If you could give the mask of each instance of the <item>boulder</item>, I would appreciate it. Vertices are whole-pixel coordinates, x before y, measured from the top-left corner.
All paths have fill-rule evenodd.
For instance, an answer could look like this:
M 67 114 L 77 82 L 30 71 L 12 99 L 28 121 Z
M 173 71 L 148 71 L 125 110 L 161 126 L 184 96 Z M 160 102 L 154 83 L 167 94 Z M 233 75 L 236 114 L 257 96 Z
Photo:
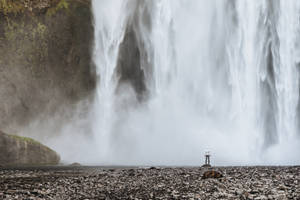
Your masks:
M 76 162 L 69 165 L 71 167 L 78 167 L 83 166 L 79 163 Z
M 213 170 L 207 170 L 209 171 L 205 171 L 202 176 L 202 179 L 219 178 L 222 178 L 223 176 L 221 172 Z
M 16 136 L 5 134 L 0 131 L 0 166 L 28 166 L 51 165 L 57 165 L 61 159 L 57 153 L 46 146 L 30 138 Z

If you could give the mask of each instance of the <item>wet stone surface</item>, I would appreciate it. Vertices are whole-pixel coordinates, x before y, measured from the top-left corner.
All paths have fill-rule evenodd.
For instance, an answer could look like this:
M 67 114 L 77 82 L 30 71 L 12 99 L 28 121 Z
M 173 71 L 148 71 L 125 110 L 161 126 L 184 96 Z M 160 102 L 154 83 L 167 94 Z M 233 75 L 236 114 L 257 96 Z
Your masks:
M 61 167 L 59 168 L 19 169 L 0 169 L 0 199 L 99 199 L 207 199 L 253 199 L 257 200 L 272 199 L 276 200 L 285 199 L 293 199 L 300 200 L 300 167 L 227 167 L 214 169 L 222 173 L 224 177 L 217 179 L 202 179 L 202 175 L 206 171 L 202 168 L 113 168 L 79 167 Z

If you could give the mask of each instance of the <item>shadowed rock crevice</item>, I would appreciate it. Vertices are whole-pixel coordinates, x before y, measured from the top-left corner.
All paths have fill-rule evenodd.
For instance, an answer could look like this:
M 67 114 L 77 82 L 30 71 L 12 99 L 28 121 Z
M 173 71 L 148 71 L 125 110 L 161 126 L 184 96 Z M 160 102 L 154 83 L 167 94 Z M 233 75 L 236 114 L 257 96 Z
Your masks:
M 280 62 L 278 52 L 280 47 L 278 35 L 276 28 L 278 21 L 277 3 L 272 2 L 268 2 L 267 20 L 261 19 L 260 24 L 260 29 L 265 31 L 265 35 L 263 36 L 264 42 L 263 46 L 265 54 L 265 58 L 264 62 L 266 68 L 264 69 L 266 78 L 260 82 L 261 92 L 261 96 L 262 122 L 264 134 L 264 146 L 268 147 L 277 143 L 278 141 L 278 126 L 277 128 L 278 112 L 276 82 L 275 68 Z
M 141 66 L 141 51 L 139 48 L 137 35 L 133 27 L 133 24 L 129 23 L 127 27 L 124 39 L 120 45 L 117 68 L 117 73 L 119 77 L 119 88 L 122 83 L 130 83 L 137 95 L 138 100 L 142 100 L 143 96 L 146 91 L 145 79 L 145 75 L 143 70 Z
M 119 79 L 117 90 L 117 94 L 123 88 L 122 85 L 129 84 L 133 89 L 139 102 L 146 100 L 149 95 L 149 87 L 151 87 L 148 82 L 152 79 L 153 73 L 153 65 L 152 61 L 153 55 L 149 34 L 151 34 L 152 28 L 152 22 L 150 9 L 152 4 L 150 2 L 149 4 L 141 1 L 135 1 L 135 3 L 131 5 L 133 6 L 128 18 L 127 24 L 123 40 L 119 47 L 119 53 L 117 63 L 117 67 L 116 72 Z
M 263 95 L 262 102 L 262 107 L 264 110 L 263 122 L 263 126 L 265 134 L 265 139 L 264 139 L 266 147 L 267 146 L 269 146 L 277 142 L 278 136 L 277 131 L 276 114 L 278 110 L 277 107 L 275 88 L 274 71 L 274 65 L 272 49 L 271 45 L 270 43 L 268 47 L 267 64 L 267 76 L 266 80 L 261 83 L 262 91 Z

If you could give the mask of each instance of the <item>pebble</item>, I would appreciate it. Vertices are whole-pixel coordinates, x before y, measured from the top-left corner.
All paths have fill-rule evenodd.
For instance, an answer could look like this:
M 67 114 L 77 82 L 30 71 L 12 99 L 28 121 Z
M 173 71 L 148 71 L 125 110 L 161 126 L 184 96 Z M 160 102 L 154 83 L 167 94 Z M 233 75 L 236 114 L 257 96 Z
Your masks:
M 19 170 L 9 169 L 0 169 L 0 199 L 98 199 L 245 199 L 264 200 L 273 199 L 280 200 L 291 199 L 300 200 L 300 188 L 298 183 L 300 182 L 300 167 L 222 167 L 213 169 L 225 175 L 223 177 L 202 179 L 205 169 L 200 167 L 196 168 L 140 168 L 124 169 L 120 168 L 108 169 L 97 167 L 92 168 L 80 166 L 70 167 L 44 168 Z

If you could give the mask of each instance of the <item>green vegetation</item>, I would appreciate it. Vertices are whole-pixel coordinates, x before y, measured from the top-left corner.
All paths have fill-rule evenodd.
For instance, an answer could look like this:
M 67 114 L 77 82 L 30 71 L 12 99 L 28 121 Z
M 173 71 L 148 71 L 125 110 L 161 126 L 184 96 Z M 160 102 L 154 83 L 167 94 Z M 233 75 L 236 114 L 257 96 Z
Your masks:
M 69 7 L 69 2 L 68 4 L 67 0 L 61 0 L 55 5 L 57 6 L 52 7 L 47 10 L 47 15 L 49 16 L 53 16 L 51 15 L 57 14 L 55 13 L 62 9 L 68 9 Z
M 47 42 L 48 42 L 47 38 L 48 30 L 47 26 L 40 21 L 33 17 L 31 23 L 26 23 L 23 21 L 19 22 L 9 18 L 5 21 L 8 23 L 4 27 L 4 38 L 10 45 L 11 54 L 14 54 L 16 59 L 23 56 L 26 52 L 27 57 L 25 61 L 23 61 L 25 66 L 29 66 L 33 74 L 34 72 L 33 66 L 40 66 L 47 57 L 48 55 L 48 46 Z
M 25 9 L 25 7 L 21 0 L 0 0 L 0 12 L 4 14 L 4 15 L 13 14 L 17 14 L 23 12 Z
M 17 140 L 23 141 L 29 143 L 35 144 L 42 145 L 42 144 L 31 138 L 25 137 L 14 135 L 8 135 L 11 137 Z
M 32 138 L 24 137 L 16 135 L 9 135 L 9 137 L 10 137 L 23 142 L 27 142 L 29 144 L 35 144 L 40 146 L 43 147 L 43 148 L 48 150 L 48 151 L 56 153 L 56 152 L 48 147 L 33 139 Z
M 43 0 L 39 1 L 29 0 L 0 0 L 0 13 L 4 14 L 5 16 L 13 14 L 16 15 L 24 12 L 27 11 L 33 12 L 35 10 L 47 9 L 47 14 L 51 16 L 52 15 L 53 15 L 58 11 L 62 9 L 67 9 L 69 8 L 69 4 L 68 0 Z

